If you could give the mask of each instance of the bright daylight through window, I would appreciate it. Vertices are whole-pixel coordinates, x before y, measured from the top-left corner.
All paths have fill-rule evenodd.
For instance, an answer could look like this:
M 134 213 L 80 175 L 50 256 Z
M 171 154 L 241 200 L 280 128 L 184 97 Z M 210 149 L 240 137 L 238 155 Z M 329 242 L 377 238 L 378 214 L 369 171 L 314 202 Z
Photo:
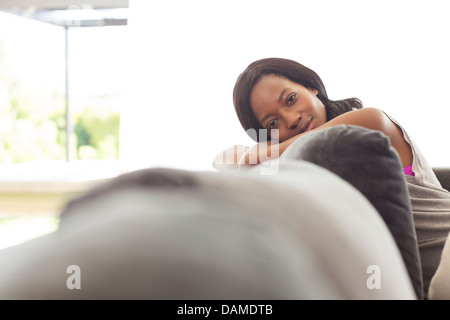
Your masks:
M 58 226 L 57 216 L 68 199 L 92 186 L 85 181 L 117 176 L 116 164 L 119 157 L 119 141 L 122 92 L 127 23 L 126 8 L 93 9 L 86 5 L 64 7 L 63 2 L 34 1 L 32 7 L 29 2 L 11 2 L 9 7 L 2 0 L 0 15 L 0 243 L 0 249 L 53 230 Z M 119 1 L 124 5 L 128 1 Z
M 0 80 L 0 165 L 36 160 L 64 160 L 67 156 L 66 144 L 67 140 L 66 121 L 65 78 L 66 65 L 65 56 L 65 31 L 63 27 L 54 25 L 0 12 L 0 64 L 2 72 Z M 69 28 L 68 33 L 68 84 L 71 128 L 73 136 L 69 148 L 71 160 L 100 159 L 117 159 L 119 152 L 120 98 L 122 77 L 121 73 L 123 53 L 126 25 L 94 28 Z

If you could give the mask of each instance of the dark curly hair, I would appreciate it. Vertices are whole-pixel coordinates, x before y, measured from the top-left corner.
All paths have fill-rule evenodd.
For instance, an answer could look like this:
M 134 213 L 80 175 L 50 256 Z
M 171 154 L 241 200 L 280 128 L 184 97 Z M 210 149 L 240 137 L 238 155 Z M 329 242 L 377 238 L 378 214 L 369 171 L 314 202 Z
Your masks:
M 257 134 L 256 141 L 258 142 L 263 141 L 264 137 L 259 137 L 258 133 L 259 129 L 263 129 L 261 125 L 257 120 L 251 108 L 250 101 L 250 94 L 255 84 L 264 76 L 269 75 L 273 75 L 285 78 L 295 82 L 307 88 L 318 90 L 317 98 L 325 105 L 327 120 L 328 121 L 346 112 L 356 109 L 360 109 L 364 106 L 359 99 L 355 98 L 333 101 L 328 98 L 324 84 L 316 72 L 293 60 L 278 58 L 266 58 L 251 63 L 239 76 L 235 84 L 233 92 L 233 103 L 239 120 L 243 128 L 247 131 L 249 129 L 255 129 Z M 254 140 L 255 136 L 249 134 Z

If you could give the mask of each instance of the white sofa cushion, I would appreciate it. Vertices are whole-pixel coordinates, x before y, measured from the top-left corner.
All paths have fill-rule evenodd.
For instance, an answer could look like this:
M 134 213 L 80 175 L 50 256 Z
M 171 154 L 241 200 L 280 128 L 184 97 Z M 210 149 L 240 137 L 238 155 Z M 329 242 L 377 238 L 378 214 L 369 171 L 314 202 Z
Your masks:
M 444 246 L 439 265 L 430 283 L 428 294 L 428 300 L 450 300 L 450 238 L 448 236 Z

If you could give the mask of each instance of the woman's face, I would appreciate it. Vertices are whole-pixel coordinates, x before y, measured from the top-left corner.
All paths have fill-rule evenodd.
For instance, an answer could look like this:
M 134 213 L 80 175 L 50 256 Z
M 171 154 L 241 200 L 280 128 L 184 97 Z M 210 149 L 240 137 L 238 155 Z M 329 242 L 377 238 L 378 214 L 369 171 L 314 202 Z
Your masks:
M 262 77 L 254 86 L 250 95 L 250 104 L 256 118 L 263 128 L 268 130 L 269 136 L 272 129 L 278 129 L 278 137 L 271 134 L 272 138 L 278 139 L 281 142 L 299 134 L 318 127 L 326 122 L 326 111 L 324 105 L 317 97 L 317 91 L 306 87 L 282 77 L 273 75 L 268 75 Z

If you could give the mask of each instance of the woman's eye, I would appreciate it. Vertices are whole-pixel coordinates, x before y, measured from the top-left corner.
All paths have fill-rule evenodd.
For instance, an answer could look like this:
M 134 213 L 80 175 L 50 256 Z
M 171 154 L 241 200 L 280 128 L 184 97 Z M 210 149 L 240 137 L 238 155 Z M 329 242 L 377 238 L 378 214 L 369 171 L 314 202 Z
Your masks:
M 267 128 L 269 130 L 274 129 L 276 128 L 278 123 L 277 120 L 273 120 L 269 122 Z
M 286 101 L 288 105 L 292 105 L 295 101 L 297 94 L 298 93 L 292 93 L 292 94 L 288 96 Z

